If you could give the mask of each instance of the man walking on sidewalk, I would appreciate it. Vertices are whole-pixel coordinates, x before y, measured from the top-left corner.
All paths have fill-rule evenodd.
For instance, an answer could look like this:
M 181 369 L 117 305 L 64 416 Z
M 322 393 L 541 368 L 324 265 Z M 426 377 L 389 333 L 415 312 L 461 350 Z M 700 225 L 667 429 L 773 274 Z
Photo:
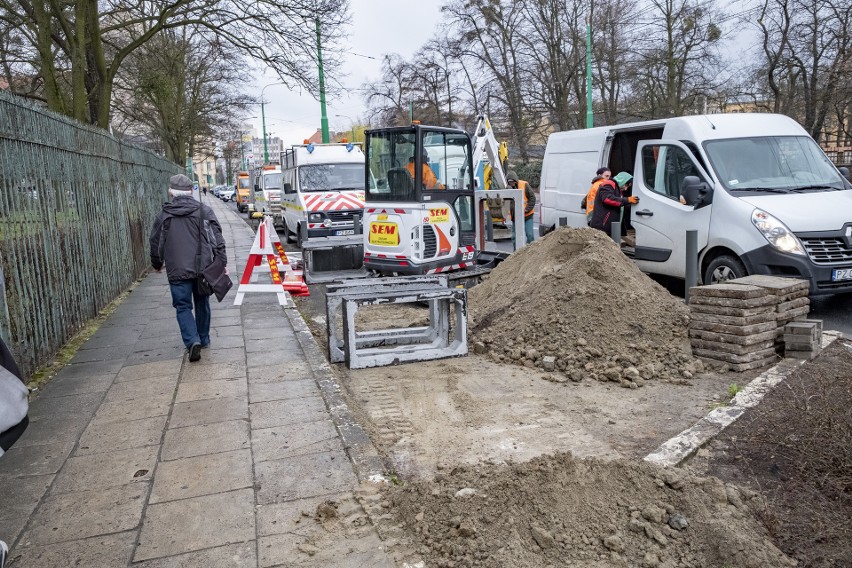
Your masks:
M 208 296 L 200 293 L 197 281 L 201 271 L 217 259 L 227 263 L 226 248 L 220 225 L 212 209 L 208 206 L 200 203 L 192 197 L 193 183 L 186 175 L 171 176 L 168 190 L 173 201 L 164 203 L 162 211 L 155 220 L 150 239 L 150 251 L 152 267 L 159 273 L 165 263 L 173 302 L 183 341 L 189 353 L 189 361 L 194 362 L 201 358 L 201 349 L 209 346 L 210 340 L 209 334 L 211 314 Z

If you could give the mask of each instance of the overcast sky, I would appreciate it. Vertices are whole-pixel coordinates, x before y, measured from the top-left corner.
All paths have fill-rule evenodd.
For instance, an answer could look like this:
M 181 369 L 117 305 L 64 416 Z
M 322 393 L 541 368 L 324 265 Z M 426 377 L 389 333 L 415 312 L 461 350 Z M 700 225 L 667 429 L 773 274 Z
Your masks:
M 410 56 L 431 38 L 440 20 L 440 7 L 443 0 L 351 0 L 352 23 L 350 27 L 347 53 L 343 69 L 346 75 L 337 78 L 349 92 L 327 102 L 330 130 L 346 130 L 364 114 L 365 106 L 362 92 L 357 91 L 364 81 L 378 78 L 381 70 L 381 56 L 386 53 L 398 53 L 406 58 Z M 286 145 L 300 143 L 320 127 L 320 102 L 307 94 L 289 90 L 285 85 L 272 85 L 264 91 L 267 136 L 280 136 Z M 256 80 L 256 92 L 278 79 L 275 75 L 268 73 Z M 256 126 L 258 137 L 262 132 L 260 107 L 254 114 L 258 116 L 247 121 Z

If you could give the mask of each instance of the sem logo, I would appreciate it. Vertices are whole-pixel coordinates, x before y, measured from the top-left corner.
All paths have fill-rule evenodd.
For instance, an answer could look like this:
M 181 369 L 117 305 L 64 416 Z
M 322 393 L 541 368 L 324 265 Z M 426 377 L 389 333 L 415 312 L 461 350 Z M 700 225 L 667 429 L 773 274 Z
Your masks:
M 435 223 L 445 222 L 449 221 L 449 208 L 434 208 L 429 210 L 430 222 Z
M 395 234 L 397 228 L 396 225 L 387 225 L 374 223 L 371 227 L 371 232 L 377 234 L 384 234 L 391 235 Z

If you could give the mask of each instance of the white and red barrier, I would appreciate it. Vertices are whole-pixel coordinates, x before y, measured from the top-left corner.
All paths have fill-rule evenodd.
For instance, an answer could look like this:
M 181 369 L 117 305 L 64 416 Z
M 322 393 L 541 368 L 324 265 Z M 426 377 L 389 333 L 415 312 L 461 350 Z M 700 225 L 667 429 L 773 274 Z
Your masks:
M 289 305 L 288 294 L 294 296 L 310 296 L 309 290 L 304 279 L 303 271 L 295 269 L 290 263 L 276 231 L 271 217 L 266 217 L 260 224 L 234 299 L 234 305 L 241 305 L 245 293 L 277 293 L 279 305 Z M 271 284 L 264 284 L 256 282 L 259 273 L 269 272 L 271 280 Z M 279 270 L 279 261 L 283 264 Z

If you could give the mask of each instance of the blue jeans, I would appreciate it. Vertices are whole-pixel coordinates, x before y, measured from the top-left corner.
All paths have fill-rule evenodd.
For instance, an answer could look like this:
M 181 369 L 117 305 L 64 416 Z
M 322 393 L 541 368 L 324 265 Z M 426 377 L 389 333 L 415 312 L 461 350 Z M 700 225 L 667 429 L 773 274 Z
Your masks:
M 187 348 L 196 343 L 206 346 L 210 341 L 209 334 L 211 319 L 211 312 L 208 296 L 203 296 L 198 293 L 195 279 L 169 282 L 173 302 L 173 306 L 176 310 L 177 319 L 183 342 Z M 193 303 L 196 311 L 193 316 Z
M 535 240 L 534 231 L 534 216 L 530 216 L 524 219 L 524 225 L 525 237 L 528 244 Z M 513 222 L 512 229 L 512 239 L 513 247 L 516 246 L 515 237 L 515 227 L 517 225 Z

